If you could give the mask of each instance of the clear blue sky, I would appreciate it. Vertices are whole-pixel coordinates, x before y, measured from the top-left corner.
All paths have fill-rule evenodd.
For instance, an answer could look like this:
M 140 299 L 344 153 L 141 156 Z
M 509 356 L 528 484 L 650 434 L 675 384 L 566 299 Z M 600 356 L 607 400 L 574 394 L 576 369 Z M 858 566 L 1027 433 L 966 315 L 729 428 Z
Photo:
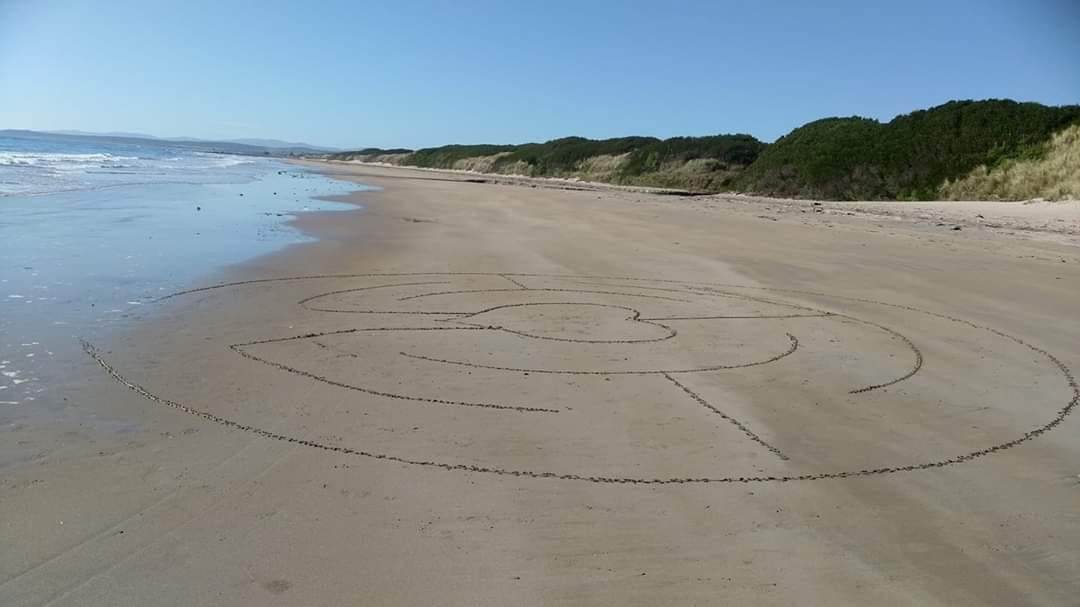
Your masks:
M 1080 103 L 1080 0 L 706 1 L 562 0 L 318 2 L 264 0 L 260 2 L 123 0 L 96 1 L 0 0 L 0 128 L 74 129 L 225 138 L 270 137 L 337 146 L 420 146 L 453 143 L 540 141 L 571 134 L 598 137 L 638 134 L 664 136 L 745 131 L 768 141 L 811 119 L 854 114 L 882 119 L 956 98 L 1005 97 L 1054 104 Z

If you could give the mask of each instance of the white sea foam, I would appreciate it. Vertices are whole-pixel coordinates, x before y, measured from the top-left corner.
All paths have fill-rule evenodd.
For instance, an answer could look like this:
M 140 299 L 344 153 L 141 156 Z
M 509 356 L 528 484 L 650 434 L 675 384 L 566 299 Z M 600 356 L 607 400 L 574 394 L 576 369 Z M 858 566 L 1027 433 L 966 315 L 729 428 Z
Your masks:
M 19 142 L 13 143 L 0 139 L 0 146 L 14 146 L 9 148 L 0 147 L 0 196 L 17 195 L 34 195 L 148 183 L 234 183 L 247 181 L 253 177 L 252 169 L 264 159 L 259 158 L 203 152 L 180 152 L 173 150 L 128 146 L 108 151 L 97 151 L 83 147 L 68 152 L 25 150 L 15 146 L 26 144 Z
M 140 158 L 133 156 L 118 156 L 108 153 L 91 153 L 83 154 L 61 153 L 15 152 L 0 152 L 0 166 L 37 166 L 62 167 L 70 165 L 107 165 L 135 161 Z
M 254 164 L 255 160 L 248 157 L 217 154 L 205 153 L 196 153 L 194 156 L 201 159 L 205 159 L 207 165 L 216 168 L 224 168 L 249 164 Z

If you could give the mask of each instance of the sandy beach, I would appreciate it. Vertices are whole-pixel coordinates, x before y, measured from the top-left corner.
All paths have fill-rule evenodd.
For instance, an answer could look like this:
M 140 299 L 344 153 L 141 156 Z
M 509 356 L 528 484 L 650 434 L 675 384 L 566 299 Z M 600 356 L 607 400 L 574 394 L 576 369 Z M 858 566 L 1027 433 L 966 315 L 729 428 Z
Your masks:
M 155 303 L 154 318 L 103 342 L 88 342 L 64 389 L 81 421 L 7 430 L 5 440 L 30 454 L 0 471 L 0 605 L 973 605 L 1069 605 L 1080 595 L 1080 386 L 1080 203 L 822 203 L 729 196 L 683 197 L 632 189 L 524 180 L 479 180 L 462 174 L 312 162 L 330 175 L 384 188 L 349 196 L 357 211 L 303 214 L 296 225 L 319 239 L 240 265 Z

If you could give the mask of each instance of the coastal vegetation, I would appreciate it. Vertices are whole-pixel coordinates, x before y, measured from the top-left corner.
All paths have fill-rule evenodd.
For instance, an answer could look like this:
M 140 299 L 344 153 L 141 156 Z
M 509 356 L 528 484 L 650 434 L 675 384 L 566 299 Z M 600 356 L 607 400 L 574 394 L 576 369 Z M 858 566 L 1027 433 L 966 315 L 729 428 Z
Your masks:
M 415 150 L 371 148 L 332 155 L 331 159 L 389 163 L 396 165 L 542 177 L 568 178 L 628 185 L 665 187 L 705 192 L 736 191 L 765 195 L 845 200 L 884 199 L 1079 197 L 1077 151 L 1080 145 L 1080 106 L 1050 106 L 1006 100 L 956 101 L 902 115 L 886 123 L 863 117 L 827 118 L 800 126 L 770 145 L 744 134 L 670 138 L 628 137 L 599 140 L 574 137 L 517 145 L 453 145 Z
M 1080 120 L 1080 106 L 1053 107 L 1003 100 L 958 101 L 900 116 L 886 123 L 860 117 L 823 119 L 800 127 L 776 141 L 739 177 L 737 185 L 744 190 L 774 195 L 844 200 L 867 199 L 931 199 L 940 197 L 944 182 L 963 177 L 981 165 L 993 170 L 1009 161 L 1038 159 L 1045 155 L 1053 134 Z
M 737 174 L 756 159 L 766 145 L 747 134 L 697 137 L 677 137 L 664 140 L 651 137 L 630 137 L 596 140 L 579 137 L 567 137 L 546 142 L 517 145 L 450 145 L 413 151 L 369 149 L 332 155 L 332 159 L 382 162 L 398 165 L 544 177 L 571 178 L 620 184 L 680 188 L 713 191 L 731 187 Z
M 1054 135 L 1044 151 L 1036 157 L 1028 158 L 1007 159 L 992 167 L 981 165 L 968 174 L 955 180 L 945 182 L 941 189 L 941 197 L 948 199 L 979 200 L 1013 200 L 1042 198 L 1047 200 L 1080 199 L 1080 124 L 1076 124 Z

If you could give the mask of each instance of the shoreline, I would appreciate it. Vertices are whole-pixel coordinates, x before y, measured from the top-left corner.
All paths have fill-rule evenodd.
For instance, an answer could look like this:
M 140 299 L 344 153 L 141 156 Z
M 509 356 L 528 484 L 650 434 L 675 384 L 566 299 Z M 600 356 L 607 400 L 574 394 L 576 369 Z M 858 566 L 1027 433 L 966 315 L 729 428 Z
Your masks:
M 1080 248 L 1073 241 L 1018 238 L 993 228 L 946 230 L 920 218 L 884 224 L 881 217 L 775 210 L 752 204 L 609 191 L 553 189 L 426 179 L 406 169 L 327 172 L 383 188 L 347 195 L 364 209 L 300 215 L 290 223 L 319 239 L 231 266 L 160 305 L 154 319 L 97 346 L 99 355 L 122 377 L 158 397 L 241 425 L 232 427 L 165 406 L 121 383 L 87 356 L 75 407 L 94 412 L 102 427 L 21 432 L 17 438 L 41 447 L 37 458 L 0 472 L 5 491 L 0 543 L 20 549 L 0 553 L 0 603 L 116 604 L 152 595 L 165 602 L 337 604 L 361 597 L 368 603 L 666 604 L 750 601 L 766 587 L 773 603 L 965 605 L 1062 602 L 1072 595 L 1080 527 L 1060 518 L 1073 501 L 1079 426 L 1075 414 L 1006 449 L 998 447 L 1058 416 L 1071 395 L 1066 370 L 1080 369 L 1080 337 L 1070 321 L 1079 302 Z M 785 482 L 785 478 L 940 461 L 992 448 L 972 461 L 882 475 Z M 635 484 L 624 479 L 696 479 L 723 476 L 755 482 Z M 244 285 L 200 290 L 230 280 Z
M 12 244 L 12 275 L 4 280 L 6 293 L 0 296 L 8 311 L 2 327 L 7 342 L 1 345 L 0 426 L 16 428 L 78 427 L 99 425 L 95 411 L 71 406 L 72 396 L 86 379 L 85 355 L 78 346 L 79 339 L 107 342 L 110 338 L 159 321 L 162 313 L 154 300 L 168 289 L 183 288 L 227 275 L 242 265 L 316 239 L 294 222 L 309 213 L 336 215 L 354 207 L 331 200 L 341 184 L 307 168 L 273 162 L 244 181 L 209 181 L 205 183 L 151 182 L 113 185 L 107 199 L 100 197 L 101 189 L 57 192 L 26 197 L 42 207 L 13 207 L 10 228 L 25 227 L 23 240 Z M 34 458 L 36 449 L 10 440 L 0 451 L 0 470 Z M 61 236 L 54 226 L 65 216 L 91 233 Z M 41 247 L 39 241 L 50 236 L 54 243 L 68 237 L 64 247 Z M 317 197 L 307 195 L 313 185 L 329 194 Z M 80 275 L 67 269 L 65 265 L 84 269 Z M 64 261 L 65 250 L 78 257 Z M 20 224 L 19 213 L 30 216 Z M 124 422 L 104 423 L 124 427 Z

